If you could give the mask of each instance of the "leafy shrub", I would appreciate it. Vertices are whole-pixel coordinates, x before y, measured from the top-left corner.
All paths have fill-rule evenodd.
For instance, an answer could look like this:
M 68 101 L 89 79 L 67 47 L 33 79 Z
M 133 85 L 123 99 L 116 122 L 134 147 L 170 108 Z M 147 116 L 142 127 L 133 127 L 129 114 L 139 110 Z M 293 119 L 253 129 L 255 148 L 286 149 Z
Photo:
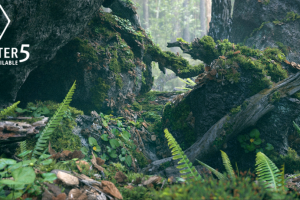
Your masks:
M 250 178 L 242 178 L 238 177 L 235 179 L 226 180 L 228 179 L 217 180 L 212 178 L 207 179 L 206 178 L 204 182 L 200 181 L 192 181 L 191 184 L 174 185 L 169 188 L 166 188 L 162 191 L 155 192 L 154 197 L 151 198 L 154 200 L 158 199 L 169 200 L 175 200 L 206 199 L 254 199 L 272 199 L 273 193 L 265 189 L 250 181 Z M 278 192 L 279 198 L 276 199 L 292 199 L 296 196 L 295 194 L 286 196 L 286 195 Z

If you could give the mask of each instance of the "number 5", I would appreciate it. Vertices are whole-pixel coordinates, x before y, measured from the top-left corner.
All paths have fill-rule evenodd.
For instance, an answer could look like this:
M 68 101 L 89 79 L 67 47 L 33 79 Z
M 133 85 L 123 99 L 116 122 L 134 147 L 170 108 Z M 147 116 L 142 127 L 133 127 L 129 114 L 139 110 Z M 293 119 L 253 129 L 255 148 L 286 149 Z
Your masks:
M 28 47 L 31 45 L 27 44 L 22 44 L 20 53 L 25 53 L 26 55 L 26 57 L 18 62 L 24 62 L 28 60 L 30 56 L 30 53 L 28 51 L 24 50 L 24 47 Z

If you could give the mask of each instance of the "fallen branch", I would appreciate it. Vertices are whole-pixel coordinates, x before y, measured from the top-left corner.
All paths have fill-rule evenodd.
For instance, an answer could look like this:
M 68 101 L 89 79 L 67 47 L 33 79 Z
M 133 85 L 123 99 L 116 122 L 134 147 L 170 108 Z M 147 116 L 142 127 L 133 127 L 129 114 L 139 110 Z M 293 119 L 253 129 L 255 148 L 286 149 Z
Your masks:
M 239 133 L 243 130 L 251 126 L 254 126 L 257 121 L 267 113 L 274 108 L 273 103 L 270 99 L 275 92 L 279 92 L 281 98 L 292 95 L 300 90 L 300 73 L 298 72 L 297 74 L 293 75 L 282 81 L 278 83 L 271 89 L 266 89 L 255 95 L 247 99 L 248 105 L 245 109 L 233 116 L 232 115 L 228 121 L 225 116 L 209 129 L 202 138 L 198 140 L 190 147 L 185 151 L 185 153 L 192 163 L 196 159 L 203 160 L 203 158 L 212 154 L 216 152 L 218 149 L 214 147 L 213 143 L 215 139 L 222 136 L 225 132 L 224 127 L 225 123 L 228 123 L 232 125 L 232 129 L 230 133 L 226 133 L 225 137 L 224 142 L 226 142 Z

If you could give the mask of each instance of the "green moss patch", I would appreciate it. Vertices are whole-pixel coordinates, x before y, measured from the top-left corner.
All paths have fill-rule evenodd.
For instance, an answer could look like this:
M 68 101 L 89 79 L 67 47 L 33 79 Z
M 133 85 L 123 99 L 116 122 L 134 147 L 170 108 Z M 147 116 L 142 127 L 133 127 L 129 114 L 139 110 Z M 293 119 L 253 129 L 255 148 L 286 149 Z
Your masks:
M 118 73 L 115 78 L 116 84 L 120 89 L 123 87 L 123 82 L 122 78 Z
M 97 84 L 91 89 L 92 97 L 92 102 L 97 109 L 101 110 L 102 106 L 104 101 L 107 96 L 107 93 L 110 88 L 111 87 L 107 84 L 106 84 L 104 79 L 100 77 L 99 77 L 97 81 Z
M 142 110 L 142 106 L 137 102 L 135 101 L 132 105 L 133 110 L 137 111 L 141 111 Z
M 88 40 L 83 40 L 77 37 L 77 38 L 74 39 L 68 44 L 70 48 L 75 49 L 77 49 L 80 54 L 81 59 L 85 60 L 86 61 L 98 62 L 99 60 L 97 54 L 96 55 L 97 51 L 88 43 Z
M 218 41 L 218 44 L 222 47 L 218 48 L 219 54 L 223 54 L 227 58 L 224 60 L 219 59 L 219 65 L 221 65 L 223 69 L 217 71 L 222 76 L 222 70 L 226 70 L 226 74 L 225 76 L 228 81 L 237 83 L 239 80 L 240 74 L 235 70 L 232 67 L 227 69 L 225 68 L 236 63 L 240 67 L 252 74 L 252 84 L 250 87 L 253 95 L 260 91 L 273 85 L 271 81 L 276 82 L 284 79 L 288 77 L 287 71 L 282 68 L 281 64 L 286 58 L 284 54 L 277 48 L 267 48 L 262 51 L 255 49 L 250 48 L 246 46 L 238 45 L 235 46 L 235 51 L 240 51 L 240 54 L 235 54 L 232 47 L 234 45 L 227 40 L 221 41 L 223 42 Z M 222 45 L 222 43 L 226 43 Z
M 196 136 L 195 136 L 193 128 L 189 126 L 186 120 L 190 112 L 191 112 L 189 104 L 188 104 L 186 99 L 184 99 L 176 106 L 172 105 L 171 103 L 167 103 L 165 106 L 162 120 L 163 126 L 164 127 L 171 127 L 171 130 L 176 131 L 180 131 L 178 132 L 184 133 L 185 137 L 183 142 L 179 143 L 183 150 L 184 150 L 190 146 L 195 142 Z

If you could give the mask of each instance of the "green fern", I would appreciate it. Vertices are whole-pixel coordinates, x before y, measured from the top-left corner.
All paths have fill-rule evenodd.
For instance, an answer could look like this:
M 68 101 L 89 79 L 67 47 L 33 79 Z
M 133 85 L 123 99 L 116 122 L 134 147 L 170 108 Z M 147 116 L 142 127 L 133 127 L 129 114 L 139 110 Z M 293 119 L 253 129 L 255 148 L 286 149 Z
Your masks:
M 282 183 L 283 180 L 281 180 L 282 174 L 276 166 L 266 155 L 261 152 L 259 152 L 257 153 L 256 162 L 257 167 L 256 169 L 258 177 L 258 180 L 260 180 L 265 188 L 273 190 L 277 192 Z
M 59 126 L 59 124 L 62 119 L 65 112 L 69 106 L 70 102 L 71 102 L 74 91 L 76 87 L 76 81 L 75 81 L 65 98 L 63 102 L 60 105 L 56 112 L 51 119 L 47 124 L 47 125 L 41 134 L 37 142 L 33 151 L 32 156 L 33 158 L 35 155 L 39 155 L 43 154 L 41 152 L 46 148 L 51 135 L 55 129 L 58 124 Z
M 27 151 L 27 147 L 26 140 L 25 140 L 21 142 L 20 143 L 20 147 L 21 153 L 25 153 L 23 152 Z M 27 160 L 27 156 L 26 154 L 23 158 L 26 160 Z
M 177 163 L 182 165 L 177 166 L 178 169 L 182 169 L 180 171 L 181 174 L 184 174 L 180 176 L 183 178 L 194 178 L 196 181 L 201 180 L 202 180 L 202 178 L 198 172 L 189 160 L 182 150 L 179 145 L 176 141 L 174 137 L 169 133 L 168 129 L 165 129 L 164 131 L 166 139 L 167 137 L 169 147 L 173 156 L 173 160 L 182 159 Z
M 19 101 L 15 103 L 9 107 L 8 107 L 2 111 L 0 111 L 0 119 L 4 117 L 15 110 L 15 109 L 20 102 L 21 101 Z
M 225 166 L 225 168 L 231 179 L 234 179 L 235 177 L 234 171 L 233 170 L 229 159 L 226 153 L 222 151 L 221 150 L 221 154 L 224 166 Z M 205 167 L 214 174 L 221 180 L 222 179 L 227 179 L 227 177 L 223 174 L 217 171 L 211 167 L 202 162 L 198 160 L 197 160 L 199 163 Z
M 300 133 L 300 127 L 293 121 L 294 128 L 295 128 L 299 135 Z
M 229 159 L 226 153 L 221 150 L 221 154 L 224 166 L 225 166 L 225 168 L 231 179 L 234 179 L 235 177 L 235 175 Z
M 239 170 L 236 162 L 235 161 L 237 173 L 238 177 L 239 175 Z
M 218 179 L 222 180 L 220 179 L 227 179 L 226 176 L 225 176 L 221 173 L 217 171 L 211 167 L 200 161 L 196 159 L 199 163 L 205 167 L 210 171 L 215 174 L 218 178 Z
M 279 188 L 280 186 L 282 190 L 284 190 L 285 182 L 284 173 L 285 165 L 283 164 L 281 169 L 280 170 L 280 174 L 281 174 L 278 184 Z

